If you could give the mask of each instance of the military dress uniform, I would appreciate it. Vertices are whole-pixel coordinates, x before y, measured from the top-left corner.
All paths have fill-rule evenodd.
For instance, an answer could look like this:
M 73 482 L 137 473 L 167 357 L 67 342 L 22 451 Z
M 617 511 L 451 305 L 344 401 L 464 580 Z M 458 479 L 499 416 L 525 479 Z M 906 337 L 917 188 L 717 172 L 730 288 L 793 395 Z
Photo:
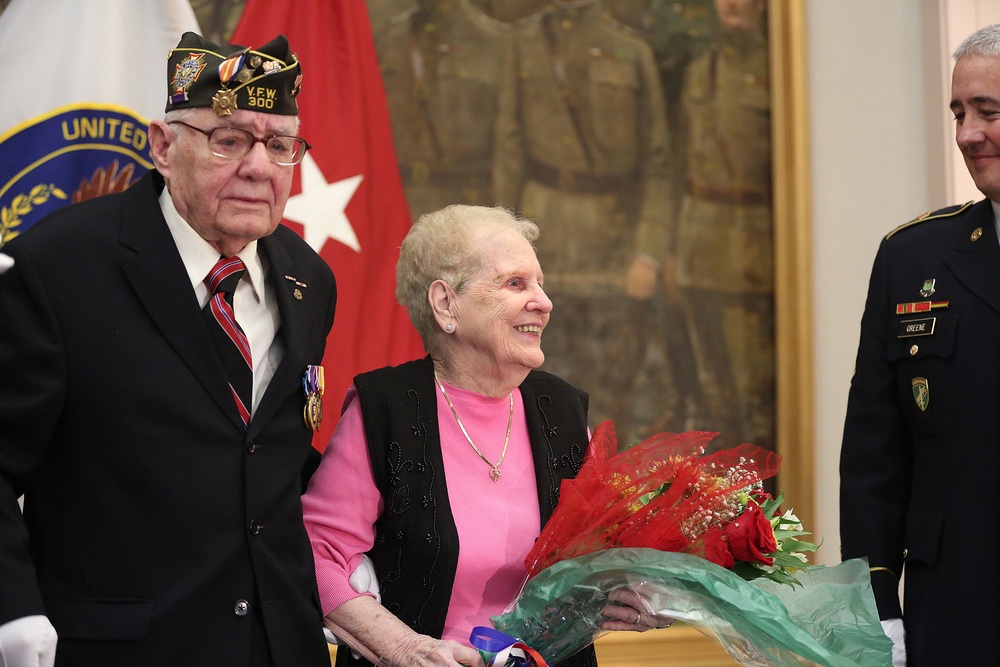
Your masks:
M 711 416 L 702 427 L 722 431 L 718 445 L 751 442 L 767 447 L 773 446 L 775 377 L 774 362 L 773 254 L 771 185 L 770 110 L 767 44 L 759 31 L 720 35 L 712 49 L 690 63 L 682 92 L 682 138 L 685 167 L 676 241 L 677 283 L 683 292 Z
M 543 10 L 548 3 L 548 0 L 473 0 L 487 15 L 506 23 L 515 23 L 528 18 Z
M 904 618 L 908 667 L 1000 664 L 993 638 L 1000 616 L 1000 572 L 990 564 L 1000 545 L 1000 525 L 994 516 L 1000 445 L 1000 257 L 993 204 L 988 200 L 942 210 L 889 234 L 882 242 L 874 262 L 861 330 L 856 367 L 849 394 L 840 465 L 841 487 L 840 509 L 842 558 L 866 557 L 872 569 L 872 585 L 881 618 Z M 898 582 L 905 572 L 902 610 Z
M 658 65 L 670 117 L 679 99 L 684 70 L 689 62 L 709 48 L 718 28 L 712 0 L 687 0 L 680 2 L 673 0 L 605 0 L 606 7 L 615 18 L 638 32 L 653 50 Z
M 497 203 L 516 208 L 540 222 L 542 234 L 535 245 L 555 314 L 545 331 L 546 369 L 591 393 L 591 416 L 598 421 L 614 417 L 621 427 L 629 419 L 632 383 L 645 355 L 639 328 L 648 327 L 649 302 L 626 298 L 625 274 L 639 252 L 654 255 L 661 246 L 662 219 L 669 204 L 667 167 L 668 131 L 656 65 L 648 44 L 605 15 L 600 4 L 593 2 L 568 6 L 556 2 L 545 12 L 520 26 L 502 85 L 494 162 Z
M 428 0 L 375 27 L 375 39 L 390 112 L 394 142 L 406 196 L 412 217 L 456 203 L 483 205 L 491 202 L 491 174 L 494 128 L 497 115 L 497 94 L 504 52 L 507 47 L 509 27 L 485 15 L 470 4 L 469 0 Z

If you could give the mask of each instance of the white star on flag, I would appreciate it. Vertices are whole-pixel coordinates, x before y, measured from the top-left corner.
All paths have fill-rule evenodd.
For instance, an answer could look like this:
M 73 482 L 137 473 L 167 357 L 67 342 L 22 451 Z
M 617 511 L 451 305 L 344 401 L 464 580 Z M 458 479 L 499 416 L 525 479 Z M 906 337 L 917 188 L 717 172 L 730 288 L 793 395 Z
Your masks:
M 332 183 L 328 183 L 312 156 L 307 153 L 301 165 L 301 193 L 288 198 L 283 218 L 302 224 L 304 228 L 304 239 L 318 254 L 328 239 L 333 239 L 360 253 L 361 249 L 357 236 L 345 212 L 346 207 L 363 179 L 361 174 Z

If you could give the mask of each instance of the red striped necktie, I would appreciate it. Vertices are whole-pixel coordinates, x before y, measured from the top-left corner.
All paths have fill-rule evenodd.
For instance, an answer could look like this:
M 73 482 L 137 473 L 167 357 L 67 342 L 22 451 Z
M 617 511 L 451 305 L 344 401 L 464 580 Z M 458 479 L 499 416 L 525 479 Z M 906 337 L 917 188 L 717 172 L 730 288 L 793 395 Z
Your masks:
M 245 264 L 237 257 L 228 258 L 222 257 L 203 280 L 212 295 L 203 309 L 213 340 L 220 355 L 238 411 L 245 425 L 249 423 L 252 394 L 253 379 L 251 350 L 244 332 L 237 322 L 233 308 L 233 297 L 237 286 L 245 271 Z

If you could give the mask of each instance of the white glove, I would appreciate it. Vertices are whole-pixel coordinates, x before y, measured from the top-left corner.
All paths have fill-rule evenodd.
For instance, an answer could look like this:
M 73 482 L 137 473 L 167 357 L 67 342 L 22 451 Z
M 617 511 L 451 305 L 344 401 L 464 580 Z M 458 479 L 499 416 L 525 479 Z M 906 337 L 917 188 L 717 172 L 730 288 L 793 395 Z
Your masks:
M 882 626 L 885 633 L 893 642 L 892 657 L 892 667 L 906 667 L 905 631 L 902 619 L 895 618 L 881 621 Z
M 14 259 L 7 255 L 0 253 L 0 274 L 2 274 L 14 265 Z
M 379 584 L 374 569 L 373 563 L 367 555 L 363 555 L 361 561 L 349 578 L 349 582 L 354 590 L 360 593 L 367 593 L 371 594 L 375 597 L 376 601 L 381 602 L 380 591 Z
M 374 569 L 373 563 L 367 555 L 363 555 L 361 561 L 349 578 L 349 582 L 355 591 L 361 593 L 369 593 L 375 596 L 376 601 L 381 602 L 380 593 L 380 589 Z M 330 629 L 324 627 L 324 634 L 329 644 L 339 645 L 343 643 L 333 633 Z M 1 662 L 0 667 L 5 667 Z
M 20 618 L 0 625 L 0 667 L 53 667 L 56 653 L 57 635 L 55 629 L 45 615 L 34 615 Z

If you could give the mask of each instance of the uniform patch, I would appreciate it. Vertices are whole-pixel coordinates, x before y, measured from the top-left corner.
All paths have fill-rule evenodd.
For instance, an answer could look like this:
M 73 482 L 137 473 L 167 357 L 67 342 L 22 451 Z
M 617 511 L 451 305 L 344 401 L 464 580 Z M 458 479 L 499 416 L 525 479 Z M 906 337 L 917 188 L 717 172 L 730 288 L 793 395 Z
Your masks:
M 917 406 L 921 411 L 925 411 L 929 405 L 929 386 L 927 378 L 917 377 L 912 379 L 912 392 L 914 400 Z

